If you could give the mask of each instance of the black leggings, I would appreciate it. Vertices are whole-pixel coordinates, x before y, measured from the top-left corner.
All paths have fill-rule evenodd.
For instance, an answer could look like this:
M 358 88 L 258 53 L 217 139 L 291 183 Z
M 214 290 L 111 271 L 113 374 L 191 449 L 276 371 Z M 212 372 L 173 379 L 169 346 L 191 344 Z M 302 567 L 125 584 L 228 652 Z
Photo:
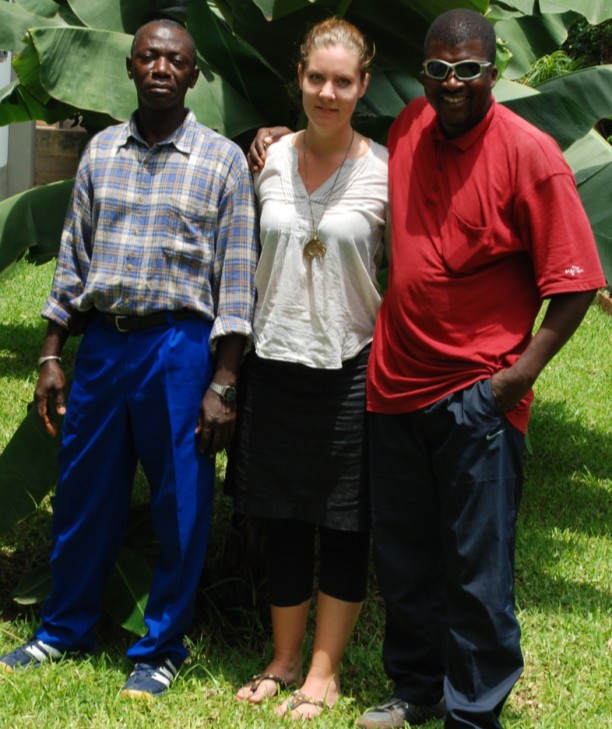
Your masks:
M 271 605 L 281 607 L 287 607 L 300 604 L 312 597 L 315 559 L 315 524 L 295 520 L 267 519 L 266 524 L 268 551 L 268 585 Z M 363 602 L 367 589 L 369 554 L 369 531 L 352 532 L 319 527 L 320 566 L 319 571 L 319 590 L 331 597 L 348 602 Z

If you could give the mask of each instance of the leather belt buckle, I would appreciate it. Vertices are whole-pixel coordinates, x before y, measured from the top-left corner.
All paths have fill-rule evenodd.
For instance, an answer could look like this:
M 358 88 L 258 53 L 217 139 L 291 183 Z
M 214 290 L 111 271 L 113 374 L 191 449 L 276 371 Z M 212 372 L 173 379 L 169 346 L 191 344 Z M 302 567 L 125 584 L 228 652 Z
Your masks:
M 116 315 L 114 318 L 114 323 L 116 328 L 118 332 L 125 333 L 129 333 L 130 329 L 128 328 L 122 328 L 120 324 L 120 320 L 125 320 L 127 321 L 129 317 L 120 315 Z

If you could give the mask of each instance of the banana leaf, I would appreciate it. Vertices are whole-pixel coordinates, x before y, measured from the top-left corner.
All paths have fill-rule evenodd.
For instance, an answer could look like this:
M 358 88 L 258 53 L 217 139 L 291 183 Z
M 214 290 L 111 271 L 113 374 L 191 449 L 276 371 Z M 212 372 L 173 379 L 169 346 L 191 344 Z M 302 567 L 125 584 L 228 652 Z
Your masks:
M 57 463 L 57 454 L 60 440 L 49 436 L 44 429 L 33 407 L 28 413 L 0 455 L 0 502 L 2 506 L 0 513 L 0 535 L 4 534 L 14 527 L 17 523 L 33 512 L 56 483 L 58 474 Z
M 193 36 L 199 51 L 214 70 L 221 73 L 231 86 L 240 93 L 245 100 L 267 118 L 276 118 L 278 123 L 287 123 L 289 119 L 289 104 L 283 78 L 252 45 L 234 35 L 225 21 L 212 11 L 207 2 L 191 3 L 187 20 L 187 27 Z
M 561 147 L 565 149 L 588 133 L 599 119 L 612 117 L 612 64 L 583 69 L 539 84 L 535 88 L 538 93 L 506 102 L 508 106 L 532 123 L 542 129 L 555 138 Z
M 19 5 L 6 2 L 2 2 L 0 9 L 0 48 L 15 53 L 21 52 L 23 47 L 22 40 L 30 28 L 37 26 L 60 26 L 64 24 L 63 21 L 55 17 L 51 18 L 29 12 L 24 8 Z
M 122 546 L 103 593 L 103 611 L 125 629 L 139 636 L 143 636 L 146 632 L 144 613 L 152 577 L 152 572 L 149 562 L 144 554 Z M 31 571 L 22 578 L 12 593 L 13 600 L 20 605 L 31 605 L 41 603 L 45 600 L 51 589 L 51 571 L 48 564 Z
M 609 19 L 612 15 L 612 2 L 609 0 L 539 0 L 540 13 L 557 13 L 567 11 L 578 12 L 587 19 L 590 24 L 595 25 L 599 24 Z
M 83 25 L 89 28 L 93 28 L 121 33 L 128 33 L 133 34 L 138 27 L 148 19 L 148 14 L 155 3 L 142 0 L 135 2 L 131 0 L 113 0 L 105 2 L 98 0 L 70 0 L 70 7 Z
M 62 7 L 61 5 L 53 0 L 16 0 L 16 4 L 20 6 L 24 9 L 33 14 L 49 18 L 53 18 L 61 11 Z
M 114 566 L 105 589 L 103 599 L 103 609 L 113 620 L 127 630 L 140 636 L 145 635 L 146 631 L 144 620 L 144 614 L 152 578 L 152 569 L 143 551 L 138 551 L 122 546 L 117 560 Z
M 53 124 L 70 118 L 74 112 L 73 108 L 52 100 L 46 104 L 42 103 L 31 94 L 20 82 L 15 81 L 0 90 L 0 126 L 5 126 L 9 124 L 37 120 L 42 120 L 49 124 Z
M 43 263 L 52 259 L 57 253 L 58 248 L 73 181 L 67 180 L 31 189 L 0 202 L 0 272 L 27 252 L 28 261 L 38 263 Z
M 30 32 L 40 65 L 40 83 L 47 93 L 53 98 L 75 107 L 105 113 L 118 120 L 126 120 L 137 105 L 134 85 L 127 77 L 125 59 L 130 51 L 131 37 L 125 34 L 92 29 L 67 27 L 63 28 L 33 28 Z M 88 84 L 84 79 L 92 79 Z M 20 73 L 19 79 L 24 83 Z

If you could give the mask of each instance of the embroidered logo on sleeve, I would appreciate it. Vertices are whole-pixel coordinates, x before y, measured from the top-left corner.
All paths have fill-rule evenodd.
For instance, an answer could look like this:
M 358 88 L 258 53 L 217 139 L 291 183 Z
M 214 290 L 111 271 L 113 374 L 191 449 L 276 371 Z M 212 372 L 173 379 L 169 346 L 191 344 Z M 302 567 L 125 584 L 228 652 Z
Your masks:
M 584 273 L 584 269 L 580 266 L 574 265 L 569 268 L 565 269 L 564 273 L 569 276 L 573 277 L 578 275 Z

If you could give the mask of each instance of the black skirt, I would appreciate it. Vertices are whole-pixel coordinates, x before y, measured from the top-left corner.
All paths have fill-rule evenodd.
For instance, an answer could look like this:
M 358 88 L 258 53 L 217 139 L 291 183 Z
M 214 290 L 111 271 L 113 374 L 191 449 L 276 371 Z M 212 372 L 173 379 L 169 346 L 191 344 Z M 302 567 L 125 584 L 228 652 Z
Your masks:
M 360 531 L 369 527 L 368 473 L 365 412 L 365 387 L 367 364 L 370 349 L 369 345 L 354 358 L 345 362 L 340 370 L 323 370 L 296 364 L 263 359 L 252 353 L 246 356 L 240 379 L 237 427 L 228 458 L 225 492 L 234 497 L 236 510 L 247 515 L 266 518 L 296 519 L 339 530 Z

